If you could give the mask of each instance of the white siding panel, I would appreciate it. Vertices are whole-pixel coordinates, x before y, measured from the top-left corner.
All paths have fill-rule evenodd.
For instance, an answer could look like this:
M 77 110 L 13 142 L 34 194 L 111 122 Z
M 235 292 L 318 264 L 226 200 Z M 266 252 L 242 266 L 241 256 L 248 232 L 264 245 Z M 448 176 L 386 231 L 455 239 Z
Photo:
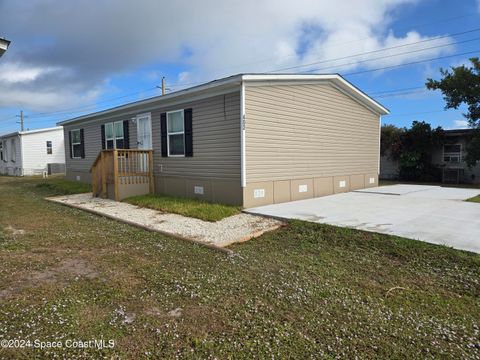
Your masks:
M 52 163 L 58 163 L 65 164 L 65 158 L 63 129 L 53 130 L 53 131 L 34 133 L 22 135 L 23 163 L 24 173 L 27 174 L 38 172 L 47 169 L 47 164 Z M 52 141 L 52 154 L 47 154 L 46 141 Z

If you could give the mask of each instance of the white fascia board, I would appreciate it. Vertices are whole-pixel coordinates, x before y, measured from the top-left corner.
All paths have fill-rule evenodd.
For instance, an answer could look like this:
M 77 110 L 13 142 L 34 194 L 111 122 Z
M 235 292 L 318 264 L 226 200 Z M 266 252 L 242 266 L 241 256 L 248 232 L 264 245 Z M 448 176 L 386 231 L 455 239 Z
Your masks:
M 58 126 L 54 127 L 48 128 L 29 130 L 17 132 L 21 135 L 25 135 L 37 133 L 55 131 L 61 130 L 64 128 L 61 126 Z
M 363 92 L 339 75 L 337 74 L 263 74 L 265 75 L 260 74 L 256 75 L 252 74 L 253 75 L 243 75 L 242 78 L 245 81 L 288 81 L 311 81 L 318 80 L 331 81 L 338 86 L 356 98 L 375 110 L 381 115 L 389 115 L 389 110 Z
M 62 130 L 63 128 L 62 126 L 59 126 L 55 127 L 47 128 L 31 130 L 22 131 L 18 131 L 1 135 L 0 134 L 0 138 L 5 138 L 15 136 L 20 136 L 38 133 L 54 131 Z

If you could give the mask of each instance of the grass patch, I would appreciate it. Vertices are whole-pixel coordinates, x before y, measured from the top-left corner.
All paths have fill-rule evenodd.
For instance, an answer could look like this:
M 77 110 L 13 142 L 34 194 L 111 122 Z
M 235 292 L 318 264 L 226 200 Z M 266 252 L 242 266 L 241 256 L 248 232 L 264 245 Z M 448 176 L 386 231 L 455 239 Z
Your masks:
M 0 349 L 0 358 L 65 358 L 254 359 L 277 358 L 414 359 L 418 358 L 477 359 L 480 347 L 480 255 L 393 236 L 292 220 L 289 226 L 266 234 L 257 239 L 230 247 L 237 256 L 231 256 L 194 244 L 143 230 L 85 212 L 45 201 L 45 189 L 36 187 L 42 180 L 0 178 L 0 339 L 15 339 L 52 341 L 64 339 L 87 340 L 94 339 L 115 340 L 114 348 Z
M 471 202 L 480 203 L 480 195 L 473 197 L 469 199 L 466 200 L 469 202 Z
M 51 177 L 53 178 L 43 179 L 39 182 L 35 184 L 36 188 L 49 194 L 50 195 L 66 195 L 82 193 L 87 193 L 92 191 L 91 185 L 80 182 L 69 181 L 62 177 Z
M 214 222 L 233 215 L 239 214 L 242 208 L 235 206 L 227 205 L 204 202 L 199 200 L 161 195 L 155 195 L 149 194 L 147 195 L 135 196 L 124 200 L 125 202 L 142 207 L 150 208 L 164 212 L 173 213 L 189 217 L 197 218 L 202 220 Z

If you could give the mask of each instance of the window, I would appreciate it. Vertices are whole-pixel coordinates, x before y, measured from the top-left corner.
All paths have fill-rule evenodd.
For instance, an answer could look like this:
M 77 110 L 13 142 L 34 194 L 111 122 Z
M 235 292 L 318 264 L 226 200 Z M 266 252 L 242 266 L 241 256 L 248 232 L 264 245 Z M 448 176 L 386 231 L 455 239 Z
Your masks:
M 11 147 L 11 152 L 10 150 L 11 157 L 10 161 L 15 162 L 16 160 L 16 154 L 15 139 L 11 139 L 10 143 Z
M 461 144 L 445 144 L 443 147 L 444 155 L 444 159 L 443 157 L 444 162 L 455 163 L 460 163 L 462 158 L 461 153 Z
M 0 160 L 2 161 L 4 160 L 3 145 L 3 141 L 0 141 Z
M 46 144 L 47 154 L 52 154 L 52 141 L 46 141 Z
M 179 110 L 177 111 L 167 112 L 167 136 L 168 156 L 184 156 L 185 154 L 184 122 L 184 110 Z
M 80 129 L 76 129 L 71 131 L 71 134 L 72 158 L 77 159 L 82 157 L 82 149 L 81 140 Z
M 125 144 L 124 143 L 124 134 L 123 121 L 119 121 L 117 122 L 105 123 L 105 149 L 123 149 Z

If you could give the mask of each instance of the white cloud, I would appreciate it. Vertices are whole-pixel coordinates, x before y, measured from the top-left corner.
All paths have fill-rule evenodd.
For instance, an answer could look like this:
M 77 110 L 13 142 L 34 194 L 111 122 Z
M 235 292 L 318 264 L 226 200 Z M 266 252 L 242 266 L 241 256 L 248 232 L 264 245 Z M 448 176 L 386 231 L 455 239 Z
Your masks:
M 14 41 L 6 57 L 2 58 L 5 65 L 20 64 L 16 75 L 0 78 L 0 92 L 18 93 L 18 98 L 9 96 L 9 106 L 30 101 L 30 91 L 43 94 L 38 99 L 31 99 L 30 107 L 51 104 L 54 111 L 56 106 L 46 94 L 56 94 L 58 100 L 65 96 L 67 102 L 73 96 L 101 86 L 105 80 L 119 73 L 125 73 L 153 63 L 180 64 L 184 72 L 178 75 L 178 83 L 193 83 L 240 72 L 262 72 L 312 62 L 316 62 L 410 43 L 429 38 L 413 30 L 404 36 L 398 36 L 387 30 L 394 12 L 399 6 L 416 4 L 419 0 L 306 0 L 280 3 L 274 0 L 217 1 L 213 0 L 197 1 L 121 0 L 102 2 L 93 1 L 67 2 L 59 0 L 22 2 L 7 0 L 0 2 L 0 21 L 2 28 L 27 41 Z M 447 47 L 360 63 L 367 60 L 423 47 L 445 44 L 450 40 L 446 38 L 426 43 L 335 62 L 335 64 L 354 63 L 341 67 L 325 69 L 321 72 L 346 72 L 361 66 L 373 68 L 431 57 L 453 50 Z M 326 68 L 334 63 L 327 63 L 299 69 Z M 29 80 L 29 88 L 17 83 L 19 78 Z M 42 70 L 60 69 L 44 77 Z M 1 98 L 0 105 L 7 105 L 6 100 Z
M 0 82 L 11 83 L 26 83 L 34 81 L 39 77 L 47 74 L 57 70 L 59 70 L 51 67 L 27 66 L 23 66 L 19 64 L 13 63 L 9 63 L 0 65 Z
M 465 129 L 469 128 L 469 124 L 467 120 L 455 120 L 454 119 L 453 124 L 449 129 Z

